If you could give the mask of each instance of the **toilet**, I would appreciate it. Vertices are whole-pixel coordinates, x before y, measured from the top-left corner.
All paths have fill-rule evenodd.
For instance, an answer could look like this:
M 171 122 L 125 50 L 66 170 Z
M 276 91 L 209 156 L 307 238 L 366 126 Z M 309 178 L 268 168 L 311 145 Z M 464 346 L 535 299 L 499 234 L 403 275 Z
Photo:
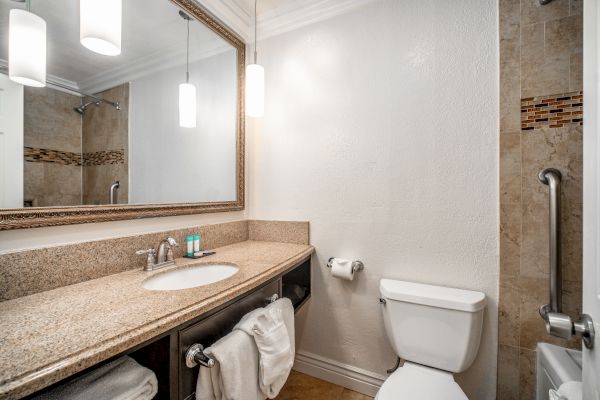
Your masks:
M 381 279 L 380 288 L 383 318 L 387 336 L 396 354 L 405 361 L 404 365 L 391 374 L 385 381 L 376 395 L 376 400 L 469 400 L 454 379 L 453 374 L 465 371 L 472 363 L 476 356 L 481 338 L 484 310 L 486 303 L 485 294 L 480 292 L 387 279 Z

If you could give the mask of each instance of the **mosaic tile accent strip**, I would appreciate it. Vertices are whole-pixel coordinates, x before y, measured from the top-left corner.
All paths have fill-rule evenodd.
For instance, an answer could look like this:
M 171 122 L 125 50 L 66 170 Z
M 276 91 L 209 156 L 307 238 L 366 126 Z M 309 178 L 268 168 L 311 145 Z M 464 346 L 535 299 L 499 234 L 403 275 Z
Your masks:
M 99 151 L 97 152 L 83 153 L 83 166 L 94 166 L 112 164 L 125 164 L 124 148 L 119 150 Z
M 40 148 L 24 147 L 24 160 L 27 162 L 40 162 L 55 163 L 63 165 L 67 165 L 82 166 L 82 157 L 80 153 L 68 152 Z
M 540 129 L 545 127 L 554 128 L 559 128 L 564 126 L 579 125 L 583 125 L 583 91 L 574 92 L 554 95 L 525 98 L 521 99 L 521 130 L 531 130 Z
M 125 160 L 124 149 L 103 151 L 85 153 L 63 152 L 65 151 L 28 147 L 24 147 L 24 158 L 26 162 L 40 162 L 57 163 L 62 165 L 85 166 L 95 166 L 113 164 L 124 164 Z

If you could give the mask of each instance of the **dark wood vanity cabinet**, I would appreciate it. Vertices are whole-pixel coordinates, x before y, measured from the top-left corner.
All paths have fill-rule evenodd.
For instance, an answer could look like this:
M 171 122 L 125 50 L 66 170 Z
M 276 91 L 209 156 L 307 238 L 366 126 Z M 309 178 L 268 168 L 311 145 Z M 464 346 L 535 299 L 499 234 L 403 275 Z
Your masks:
M 195 398 L 195 388 L 200 366 L 188 368 L 185 362 L 185 353 L 195 343 L 208 347 L 231 331 L 243 316 L 254 309 L 263 307 L 271 301 L 271 297 L 275 294 L 279 297 L 289 297 L 296 311 L 311 297 L 311 271 L 309 258 L 260 286 L 228 302 L 199 317 L 189 321 L 147 342 L 105 361 L 105 363 L 125 355 L 132 357 L 140 364 L 154 371 L 158 380 L 158 393 L 154 399 L 177 400 L 191 400 Z M 31 396 L 38 395 L 73 378 L 71 377 Z M 76 375 L 79 376 L 99 366 L 97 365 Z
M 272 295 L 281 296 L 281 280 L 278 279 L 237 300 L 221 310 L 179 331 L 177 337 L 177 345 L 176 360 L 178 371 L 178 392 L 175 398 L 171 392 L 171 398 L 182 399 L 194 399 L 196 384 L 200 366 L 188 368 L 185 361 L 185 354 L 192 345 L 197 343 L 207 347 L 229 333 L 233 328 L 246 313 L 269 304 Z

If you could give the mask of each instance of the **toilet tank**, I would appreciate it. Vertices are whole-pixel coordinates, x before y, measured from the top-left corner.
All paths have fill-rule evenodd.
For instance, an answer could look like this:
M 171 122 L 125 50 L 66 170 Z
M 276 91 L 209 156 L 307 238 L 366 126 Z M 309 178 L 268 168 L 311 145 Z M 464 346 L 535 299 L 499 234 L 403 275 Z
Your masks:
M 464 371 L 471 365 L 478 351 L 482 331 L 484 310 L 486 303 L 485 294 L 480 292 L 387 279 L 381 279 L 380 284 L 380 293 L 385 301 L 382 307 L 385 328 L 389 341 L 399 357 L 412 362 L 455 373 Z

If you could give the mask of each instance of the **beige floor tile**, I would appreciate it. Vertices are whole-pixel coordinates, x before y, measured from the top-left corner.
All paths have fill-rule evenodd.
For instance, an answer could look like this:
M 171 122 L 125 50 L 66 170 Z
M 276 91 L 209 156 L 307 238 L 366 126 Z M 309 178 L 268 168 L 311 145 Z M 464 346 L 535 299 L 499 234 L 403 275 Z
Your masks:
M 296 371 L 292 371 L 289 378 L 281 392 L 276 398 L 276 400 L 304 400 L 308 399 L 331 400 L 371 400 L 372 398 L 331 383 L 324 381 Z

